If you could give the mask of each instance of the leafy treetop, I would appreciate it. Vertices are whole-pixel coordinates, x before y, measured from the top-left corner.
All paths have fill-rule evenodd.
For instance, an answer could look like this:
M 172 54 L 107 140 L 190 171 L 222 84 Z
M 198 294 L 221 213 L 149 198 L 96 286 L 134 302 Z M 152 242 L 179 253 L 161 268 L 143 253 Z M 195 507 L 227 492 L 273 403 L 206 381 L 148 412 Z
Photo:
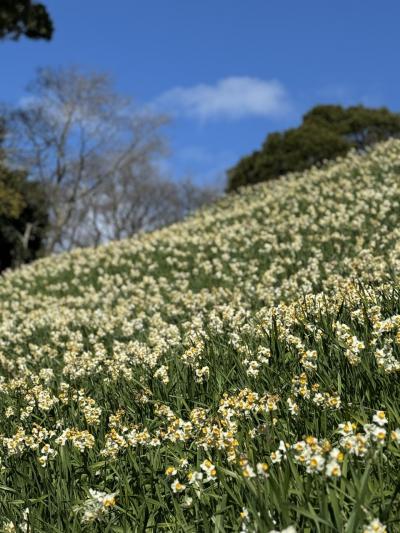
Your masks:
M 45 6 L 41 3 L 32 2 L 31 0 L 1 0 L 0 9 L 0 39 L 9 38 L 16 40 L 23 36 L 33 39 L 42 39 L 51 40 L 53 33 L 53 24 Z
M 385 108 L 367 108 L 361 105 L 345 108 L 338 105 L 320 105 L 315 107 L 303 116 L 303 121 L 299 127 L 269 134 L 261 148 L 240 160 L 237 165 L 228 171 L 228 191 L 233 191 L 239 187 L 273 179 L 292 171 L 302 171 L 331 159 L 345 155 L 352 147 L 362 151 L 369 145 L 385 140 L 391 137 L 397 137 L 400 133 L 400 114 L 392 112 Z

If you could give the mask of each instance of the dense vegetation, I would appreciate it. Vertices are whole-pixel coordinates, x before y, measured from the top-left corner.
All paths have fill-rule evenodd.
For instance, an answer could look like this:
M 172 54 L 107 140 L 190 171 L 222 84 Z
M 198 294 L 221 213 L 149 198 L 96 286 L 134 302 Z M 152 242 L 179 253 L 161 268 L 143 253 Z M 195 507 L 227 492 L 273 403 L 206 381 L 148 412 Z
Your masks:
M 8 38 L 17 39 L 23 36 L 33 39 L 40 39 L 51 40 L 53 33 L 53 23 L 49 14 L 46 8 L 42 3 L 32 2 L 32 0 L 1 0 L 0 11 L 0 39 Z
M 47 201 L 44 188 L 34 181 L 28 180 L 26 172 L 10 168 L 7 162 L 6 155 L 2 148 L 2 140 L 4 129 L 0 126 L 0 271 L 33 260 L 41 255 L 48 222 Z
M 391 137 L 398 137 L 400 133 L 400 114 L 392 112 L 385 108 L 374 109 L 361 106 L 355 106 L 347 108 L 337 105 L 318 105 L 305 114 L 299 127 L 269 134 L 260 149 L 241 159 L 236 166 L 228 171 L 228 190 L 233 191 L 240 187 L 265 181 L 276 179 L 289 172 L 302 171 L 344 155 L 354 148 L 360 151 L 377 142 L 386 140 Z
M 400 431 L 399 384 L 400 310 L 398 279 L 400 271 L 400 141 L 389 141 L 361 156 L 354 153 L 332 165 L 245 190 L 203 210 L 185 222 L 129 240 L 43 259 L 2 276 L 0 287 L 0 390 L 1 428 L 0 512 L 3 531 L 65 532 L 180 531 L 226 531 L 369 532 L 399 531 L 400 525 Z

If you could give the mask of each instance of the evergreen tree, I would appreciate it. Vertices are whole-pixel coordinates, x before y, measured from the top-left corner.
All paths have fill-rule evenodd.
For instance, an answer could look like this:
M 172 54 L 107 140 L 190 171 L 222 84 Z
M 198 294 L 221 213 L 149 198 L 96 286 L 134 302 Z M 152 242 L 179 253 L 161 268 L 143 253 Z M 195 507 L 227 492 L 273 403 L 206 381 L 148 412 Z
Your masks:
M 48 219 L 46 198 L 42 185 L 28 180 L 26 172 L 9 168 L 6 163 L 4 151 L 0 149 L 0 271 L 32 260 L 40 256 L 46 232 Z M 2 136 L 0 130 L 0 143 Z
M 228 171 L 228 191 L 235 190 L 239 187 L 273 179 L 292 171 L 301 171 L 324 162 L 346 154 L 352 148 L 362 150 L 371 144 L 400 135 L 400 115 L 392 112 L 385 108 L 373 109 L 357 106 L 346 108 L 335 105 L 321 105 L 313 108 L 303 118 L 302 124 L 297 128 L 290 129 L 280 133 L 272 133 L 268 135 L 261 149 L 241 159 L 237 165 Z
M 0 40 L 8 37 L 14 39 L 18 39 L 23 35 L 32 39 L 43 39 L 50 40 L 53 33 L 53 24 L 45 6 L 41 3 L 32 2 L 31 0 L 1 0 L 0 5 Z

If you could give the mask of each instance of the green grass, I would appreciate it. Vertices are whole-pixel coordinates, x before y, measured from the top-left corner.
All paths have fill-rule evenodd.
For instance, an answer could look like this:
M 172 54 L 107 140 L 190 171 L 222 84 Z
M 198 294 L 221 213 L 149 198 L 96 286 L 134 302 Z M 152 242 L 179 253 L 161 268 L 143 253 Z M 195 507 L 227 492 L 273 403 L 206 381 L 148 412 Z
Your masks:
M 3 276 L 0 281 L 0 527 L 4 531 L 30 531 L 36 533 L 161 531 L 212 532 L 282 530 L 292 525 L 298 532 L 341 533 L 400 530 L 400 380 L 400 286 L 400 141 L 389 141 L 360 156 L 353 154 L 329 166 L 244 190 L 180 223 L 160 231 L 96 249 L 81 250 L 42 260 Z

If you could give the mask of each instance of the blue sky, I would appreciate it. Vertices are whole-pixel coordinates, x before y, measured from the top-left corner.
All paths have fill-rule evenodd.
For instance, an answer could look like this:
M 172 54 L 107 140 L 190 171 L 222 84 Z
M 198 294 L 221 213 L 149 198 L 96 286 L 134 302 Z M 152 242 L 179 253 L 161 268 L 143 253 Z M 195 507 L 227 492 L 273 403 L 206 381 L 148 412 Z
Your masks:
M 220 183 L 227 168 L 260 145 L 268 132 L 297 125 L 303 113 L 315 104 L 324 102 L 345 104 L 362 103 L 373 106 L 385 106 L 400 112 L 400 70 L 398 66 L 400 47 L 400 2 L 396 0 L 302 0 L 113 0 L 42 0 L 48 7 L 57 29 L 51 43 L 25 40 L 0 43 L 0 101 L 15 103 L 23 96 L 25 86 L 39 66 L 77 65 L 111 73 L 118 90 L 135 98 L 139 105 L 154 104 L 172 114 L 173 120 L 166 132 L 170 139 L 171 155 L 168 166 L 172 175 L 178 177 L 190 175 L 199 182 Z

